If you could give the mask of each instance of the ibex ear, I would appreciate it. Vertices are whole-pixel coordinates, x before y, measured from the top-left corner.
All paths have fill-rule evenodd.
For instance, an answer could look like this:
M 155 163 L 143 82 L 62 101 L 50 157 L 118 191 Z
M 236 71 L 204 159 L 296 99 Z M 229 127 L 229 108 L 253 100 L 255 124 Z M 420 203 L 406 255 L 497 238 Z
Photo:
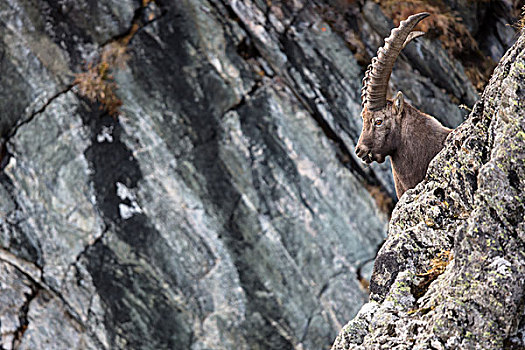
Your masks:
M 393 104 L 393 110 L 394 114 L 399 115 L 402 113 L 404 106 L 404 97 L 402 93 L 403 92 L 398 91 L 394 99 Z

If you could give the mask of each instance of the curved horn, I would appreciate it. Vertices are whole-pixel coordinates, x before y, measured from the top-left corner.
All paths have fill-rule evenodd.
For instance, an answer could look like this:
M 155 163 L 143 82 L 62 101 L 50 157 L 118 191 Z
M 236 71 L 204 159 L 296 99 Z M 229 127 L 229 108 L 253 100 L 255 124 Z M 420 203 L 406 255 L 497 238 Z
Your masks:
M 430 15 L 427 11 L 409 16 L 410 17 L 400 23 L 399 27 L 392 29 L 390 36 L 386 38 L 384 46 L 378 49 L 377 56 L 372 59 L 372 63 L 368 67 L 363 80 L 362 97 L 362 102 L 363 108 L 366 103 L 369 110 L 378 110 L 386 105 L 386 98 L 388 83 L 395 62 L 401 50 L 412 40 L 424 34 L 424 32 L 412 32 L 412 29 L 423 19 Z

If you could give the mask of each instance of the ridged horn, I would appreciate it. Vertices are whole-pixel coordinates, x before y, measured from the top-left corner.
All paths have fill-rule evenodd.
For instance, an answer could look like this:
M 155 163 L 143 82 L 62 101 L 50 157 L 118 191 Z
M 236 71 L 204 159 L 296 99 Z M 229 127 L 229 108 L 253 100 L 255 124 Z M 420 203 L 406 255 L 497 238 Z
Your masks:
M 385 45 L 378 49 L 377 56 L 372 59 L 372 63 L 368 67 L 363 80 L 362 96 L 362 107 L 366 105 L 368 109 L 373 111 L 383 108 L 386 104 L 386 97 L 389 79 L 395 62 L 401 50 L 412 40 L 426 33 L 418 31 L 412 32 L 413 28 L 422 20 L 430 15 L 427 11 L 409 16 L 410 17 L 400 23 L 399 27 L 392 29 L 389 37 L 385 39 Z

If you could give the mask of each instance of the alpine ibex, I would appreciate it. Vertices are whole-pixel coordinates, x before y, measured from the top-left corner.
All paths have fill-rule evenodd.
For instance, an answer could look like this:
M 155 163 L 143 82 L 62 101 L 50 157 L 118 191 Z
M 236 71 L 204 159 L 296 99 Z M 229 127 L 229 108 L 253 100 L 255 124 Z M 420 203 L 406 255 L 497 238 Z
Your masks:
M 368 68 L 363 79 L 362 98 L 362 112 L 363 124 L 362 131 L 355 150 L 357 155 L 367 163 L 375 161 L 379 163 L 384 162 L 386 156 L 390 156 L 396 191 L 398 198 L 402 196 L 405 191 L 414 187 L 424 178 L 429 164 L 433 157 L 442 149 L 445 140 L 451 129 L 444 127 L 435 119 L 404 102 L 403 94 L 398 91 L 393 101 L 386 98 L 389 79 L 395 62 L 400 52 L 411 40 L 424 34 L 424 32 L 412 31 L 418 22 L 430 15 L 426 12 L 412 15 L 400 23 L 399 27 L 393 29 L 389 37 L 385 39 L 385 45 L 379 49 Z

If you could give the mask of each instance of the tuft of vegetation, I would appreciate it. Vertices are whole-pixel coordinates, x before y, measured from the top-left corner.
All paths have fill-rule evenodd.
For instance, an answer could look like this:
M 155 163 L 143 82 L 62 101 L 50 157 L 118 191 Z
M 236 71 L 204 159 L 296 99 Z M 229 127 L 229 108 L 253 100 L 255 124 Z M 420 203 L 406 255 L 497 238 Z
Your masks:
M 435 306 L 431 306 L 429 307 L 425 307 L 414 309 L 411 310 L 406 313 L 409 315 L 419 313 L 423 315 L 424 315 L 435 309 Z
M 74 82 L 78 89 L 78 93 L 91 101 L 91 102 L 100 104 L 100 108 L 105 110 L 111 115 L 116 117 L 119 113 L 119 108 L 123 103 L 116 94 L 118 87 L 111 72 L 119 65 L 123 65 L 127 59 L 126 47 L 118 43 L 112 43 L 103 49 L 100 60 L 97 64 L 89 63 L 84 72 L 76 74 Z
M 416 275 L 422 278 L 422 281 L 416 286 L 418 287 L 413 288 L 412 293 L 416 299 L 417 299 L 424 295 L 428 289 L 431 283 L 440 275 L 444 272 L 447 266 L 453 259 L 453 254 L 448 250 L 439 253 L 436 258 L 432 259 L 430 263 L 430 268 L 426 272 Z
M 92 102 L 100 104 L 100 109 L 115 117 L 119 116 L 119 109 L 122 105 L 122 101 L 117 94 L 118 86 L 113 75 L 114 71 L 125 67 L 130 57 L 128 51 L 129 43 L 141 27 L 139 17 L 133 19 L 133 23 L 127 33 L 120 38 L 114 40 L 104 46 L 98 58 L 93 61 L 88 63 L 83 71 L 76 74 L 73 84 L 77 89 L 78 93 Z M 141 5 L 141 10 L 144 11 L 150 4 L 154 4 L 156 0 L 142 0 Z M 155 16 L 154 12 L 150 12 L 147 18 L 146 24 L 154 20 Z
M 525 4 L 521 9 L 521 14 L 520 18 L 514 25 L 515 28 L 519 30 L 523 30 L 525 27 Z
M 365 187 L 368 191 L 375 202 L 377 207 L 383 213 L 387 214 L 390 219 L 395 204 L 393 201 L 392 197 L 379 186 L 367 184 L 365 184 Z

